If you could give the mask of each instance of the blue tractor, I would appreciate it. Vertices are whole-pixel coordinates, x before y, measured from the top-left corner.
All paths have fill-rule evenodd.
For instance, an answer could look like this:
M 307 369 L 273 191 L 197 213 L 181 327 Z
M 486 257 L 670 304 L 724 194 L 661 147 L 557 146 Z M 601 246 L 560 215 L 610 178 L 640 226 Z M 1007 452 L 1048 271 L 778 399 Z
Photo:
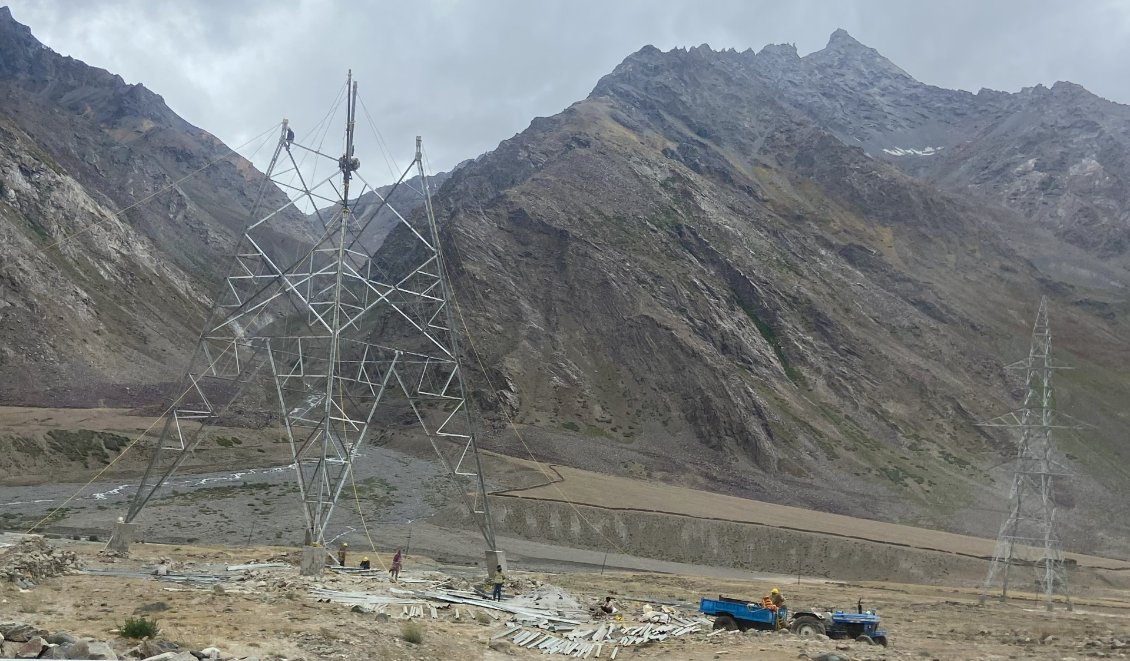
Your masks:
M 789 625 L 790 630 L 797 635 L 804 636 L 824 635 L 833 639 L 852 639 L 887 646 L 888 642 L 885 630 L 880 629 L 880 617 L 874 610 L 864 611 L 861 599 L 855 612 L 846 612 L 842 610 L 826 611 L 806 610 L 795 612 Z
M 886 646 L 888 642 L 886 632 L 879 628 L 880 616 L 873 611 L 864 611 L 861 599 L 857 606 L 857 612 L 805 610 L 790 613 L 785 606 L 775 609 L 762 603 L 752 602 L 748 600 L 720 596 L 716 599 L 702 598 L 699 611 L 715 618 L 713 628 L 745 631 L 750 629 L 775 630 L 787 628 L 798 636 L 824 635 L 833 639 L 853 639 Z

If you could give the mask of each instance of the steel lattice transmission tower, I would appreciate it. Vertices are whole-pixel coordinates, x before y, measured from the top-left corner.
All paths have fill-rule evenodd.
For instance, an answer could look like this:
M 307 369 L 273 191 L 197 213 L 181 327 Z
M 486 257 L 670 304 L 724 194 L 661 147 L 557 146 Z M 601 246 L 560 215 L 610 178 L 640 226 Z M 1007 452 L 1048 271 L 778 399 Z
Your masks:
M 380 429 L 413 421 L 435 451 L 492 552 L 496 547 L 479 457 L 466 396 L 448 284 L 422 158 L 421 141 L 417 137 L 415 158 L 384 198 L 357 173 L 360 165 L 353 152 L 358 89 L 350 74 L 345 96 L 347 122 L 343 155 L 336 159 L 297 142 L 285 119 L 263 188 L 272 183 L 292 192 L 292 201 L 276 209 L 261 210 L 262 191 L 184 378 L 182 393 L 167 412 L 147 469 L 124 519 L 128 525 L 205 438 L 207 428 L 219 424 L 238 425 L 265 419 L 281 419 L 290 447 L 303 504 L 307 545 L 321 545 L 338 499 L 352 485 L 352 469 L 359 449 Z M 316 211 L 315 239 L 297 243 L 280 228 L 282 211 L 303 199 Z M 418 174 L 423 198 L 422 212 L 405 218 L 386 201 L 414 173 Z M 382 208 L 393 212 L 398 228 L 395 250 L 378 251 L 369 245 L 369 226 Z M 295 153 L 332 162 L 335 171 L 316 183 L 308 183 Z M 376 193 L 381 203 L 369 205 L 358 215 L 357 199 L 364 192 Z M 362 182 L 357 197 L 350 197 L 354 178 Z
M 1016 464 L 1010 495 L 1009 515 L 1001 528 L 980 598 L 981 604 L 999 587 L 1001 601 L 1007 599 L 1010 583 L 1016 579 L 1014 568 L 1027 567 L 1035 571 L 1033 586 L 1037 593 L 1042 593 L 1046 608 L 1053 610 L 1055 595 L 1061 595 L 1068 610 L 1072 608 L 1060 539 L 1057 534 L 1055 492 L 1056 480 L 1068 474 L 1056 461 L 1052 430 L 1074 428 L 1057 424 L 1051 374 L 1060 367 L 1052 365 L 1050 332 L 1046 297 L 1042 297 L 1033 329 L 1028 358 L 1007 367 L 1025 372 L 1027 391 L 1021 408 L 981 426 L 1012 428 L 1018 433 Z

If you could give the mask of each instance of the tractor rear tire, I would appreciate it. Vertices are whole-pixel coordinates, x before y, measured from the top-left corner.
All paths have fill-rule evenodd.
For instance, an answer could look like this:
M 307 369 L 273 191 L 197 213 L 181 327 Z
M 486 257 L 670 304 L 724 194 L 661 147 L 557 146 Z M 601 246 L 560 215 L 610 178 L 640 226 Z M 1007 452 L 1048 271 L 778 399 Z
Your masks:
M 736 620 L 730 615 L 720 615 L 716 617 L 713 626 L 714 630 L 724 629 L 728 631 L 734 631 L 738 630 L 738 625 Z
M 824 623 L 816 617 L 806 615 L 795 618 L 792 624 L 791 629 L 794 634 L 803 637 L 812 637 L 818 635 L 826 635 L 826 631 Z

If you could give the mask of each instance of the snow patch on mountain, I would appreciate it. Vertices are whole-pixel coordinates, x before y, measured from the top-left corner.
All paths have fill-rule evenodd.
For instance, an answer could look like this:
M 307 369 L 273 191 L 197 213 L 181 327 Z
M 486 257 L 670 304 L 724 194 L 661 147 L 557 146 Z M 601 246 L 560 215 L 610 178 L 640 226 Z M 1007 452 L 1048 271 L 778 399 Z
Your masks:
M 903 148 L 899 147 L 889 148 L 885 148 L 881 151 L 889 155 L 896 156 L 931 156 L 936 154 L 941 151 L 944 147 L 935 147 L 927 146 L 921 149 L 913 148 Z

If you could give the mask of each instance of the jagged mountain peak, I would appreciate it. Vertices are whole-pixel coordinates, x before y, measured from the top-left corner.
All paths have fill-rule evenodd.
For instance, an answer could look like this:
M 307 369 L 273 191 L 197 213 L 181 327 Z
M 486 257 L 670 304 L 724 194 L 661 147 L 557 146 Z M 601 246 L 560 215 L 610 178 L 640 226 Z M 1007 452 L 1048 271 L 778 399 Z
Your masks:
M 821 66 L 844 70 L 865 71 L 872 75 L 880 74 L 916 82 L 914 78 L 874 49 L 863 44 L 850 35 L 846 30 L 840 28 L 833 32 L 825 48 L 808 55 L 803 59 Z
M 6 27 L 14 25 L 30 32 L 28 27 L 16 22 L 8 6 L 0 6 L 0 27 Z
M 35 52 L 46 49 L 46 47 L 34 37 L 29 27 L 20 23 L 14 19 L 8 7 L 4 6 L 0 8 L 0 74 L 9 75 L 25 71 Z
M 144 119 L 185 130 L 190 126 L 172 111 L 161 96 L 139 83 L 127 83 L 121 76 L 53 51 L 36 39 L 29 27 L 17 22 L 5 6 L 0 17 L 0 80 L 59 108 L 96 118 L 103 123 Z
M 783 44 L 768 44 L 761 49 L 756 55 L 763 57 L 777 58 L 800 59 L 800 57 L 795 44 L 789 43 Z M 748 53 L 753 51 L 745 51 Z
M 856 39 L 844 28 L 838 28 L 830 35 L 827 48 L 861 48 L 866 49 L 868 48 Z

